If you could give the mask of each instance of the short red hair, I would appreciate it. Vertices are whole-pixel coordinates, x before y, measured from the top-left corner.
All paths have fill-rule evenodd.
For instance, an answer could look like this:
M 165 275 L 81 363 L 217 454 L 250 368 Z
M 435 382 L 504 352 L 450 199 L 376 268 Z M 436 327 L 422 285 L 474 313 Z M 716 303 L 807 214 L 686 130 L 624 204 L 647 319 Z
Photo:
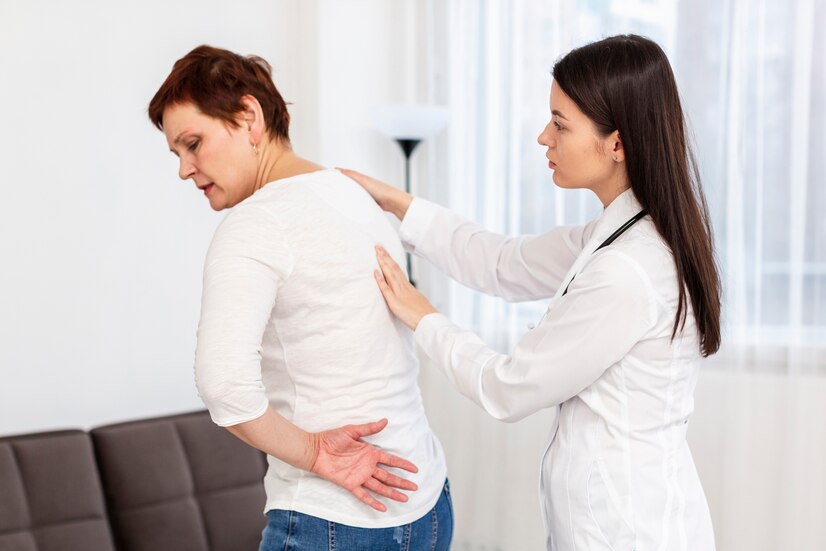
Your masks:
M 203 114 L 220 119 L 235 127 L 240 126 L 235 117 L 244 109 L 240 99 L 246 94 L 255 97 L 261 105 L 267 130 L 272 137 L 289 142 L 289 125 L 290 119 L 286 104 L 273 82 L 270 63 L 258 56 L 242 56 L 224 49 L 203 45 L 195 48 L 175 63 L 172 70 L 149 104 L 148 113 L 150 119 L 158 129 L 163 130 L 163 113 L 168 106 L 176 104 L 193 103 Z

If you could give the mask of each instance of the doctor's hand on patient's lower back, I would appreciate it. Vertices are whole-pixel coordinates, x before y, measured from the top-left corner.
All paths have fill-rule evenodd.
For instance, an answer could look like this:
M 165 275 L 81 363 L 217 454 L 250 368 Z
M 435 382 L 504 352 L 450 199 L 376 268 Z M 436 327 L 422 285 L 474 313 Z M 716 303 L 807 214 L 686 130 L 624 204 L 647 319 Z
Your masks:
M 408 327 L 414 331 L 423 317 L 431 313 L 437 312 L 428 299 L 411 284 L 404 272 L 382 246 L 375 245 L 377 258 L 381 271 L 375 269 L 374 276 L 388 306 L 394 315 Z
M 338 168 L 341 173 L 355 181 L 365 189 L 382 209 L 395 215 L 399 220 L 403 219 L 413 199 L 413 196 L 399 189 L 353 170 Z
M 419 472 L 417 467 L 409 461 L 383 451 L 361 440 L 361 438 L 375 434 L 384 429 L 387 424 L 387 419 L 376 422 L 358 425 L 350 425 L 312 435 L 316 452 L 311 471 L 319 476 L 344 488 L 367 505 L 381 512 L 387 511 L 385 505 L 372 496 L 370 492 L 400 502 L 407 502 L 407 496 L 395 489 L 417 491 L 417 484 L 386 471 L 386 467 L 398 468 L 413 473 Z

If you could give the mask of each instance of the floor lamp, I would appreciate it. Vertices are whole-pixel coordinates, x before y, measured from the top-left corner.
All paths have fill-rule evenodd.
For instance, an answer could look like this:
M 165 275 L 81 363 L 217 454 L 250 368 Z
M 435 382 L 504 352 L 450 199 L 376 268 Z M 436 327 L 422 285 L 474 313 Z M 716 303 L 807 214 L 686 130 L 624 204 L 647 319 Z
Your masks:
M 410 165 L 413 152 L 421 142 L 433 136 L 439 132 L 446 126 L 448 118 L 448 111 L 446 107 L 434 105 L 381 105 L 373 108 L 370 115 L 374 127 L 382 133 L 395 141 L 400 147 L 405 157 L 405 192 L 411 193 Z M 411 269 L 411 258 L 409 252 L 406 256 L 408 277 L 414 286 Z

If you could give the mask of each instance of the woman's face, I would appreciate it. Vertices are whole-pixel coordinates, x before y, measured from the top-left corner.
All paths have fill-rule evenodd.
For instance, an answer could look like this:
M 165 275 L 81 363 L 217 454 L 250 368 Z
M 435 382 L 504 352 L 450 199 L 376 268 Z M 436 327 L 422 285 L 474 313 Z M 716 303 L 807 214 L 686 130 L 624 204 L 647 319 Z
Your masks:
M 170 149 L 180 160 L 179 175 L 182 180 L 191 179 L 206 196 L 212 208 L 217 211 L 232 207 L 253 194 L 257 165 L 257 158 L 251 144 L 249 131 L 242 117 L 238 117 L 241 125 L 236 128 L 219 119 L 204 114 L 192 103 L 170 105 L 163 113 L 163 130 Z
M 605 198 L 617 184 L 618 169 L 622 169 L 623 151 L 616 132 L 606 137 L 600 135 L 595 125 L 562 90 L 554 80 L 551 88 L 550 101 L 551 119 L 538 138 L 539 144 L 548 147 L 546 155 L 549 161 L 549 167 L 554 171 L 553 178 L 556 185 L 562 188 L 585 188 L 593 190 L 606 205 Z

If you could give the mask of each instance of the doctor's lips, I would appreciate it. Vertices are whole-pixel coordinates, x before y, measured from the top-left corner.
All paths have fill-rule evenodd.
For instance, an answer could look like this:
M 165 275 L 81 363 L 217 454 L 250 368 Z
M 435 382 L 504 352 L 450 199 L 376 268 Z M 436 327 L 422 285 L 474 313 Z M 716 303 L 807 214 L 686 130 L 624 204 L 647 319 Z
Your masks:
M 554 169 L 557 167 L 556 163 L 555 163 L 548 158 L 548 160 L 549 168 Z

